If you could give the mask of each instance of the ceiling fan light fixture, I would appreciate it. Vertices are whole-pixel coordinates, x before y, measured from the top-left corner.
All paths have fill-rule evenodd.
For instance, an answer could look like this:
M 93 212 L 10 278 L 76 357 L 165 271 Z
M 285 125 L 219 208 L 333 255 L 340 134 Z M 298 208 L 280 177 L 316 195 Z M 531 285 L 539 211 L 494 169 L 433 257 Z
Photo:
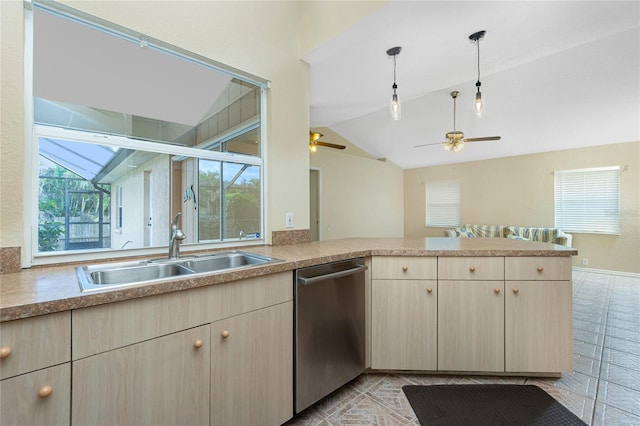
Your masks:
M 387 55 L 392 56 L 394 61 L 393 72 L 393 84 L 392 86 L 393 92 L 390 105 L 390 111 L 392 119 L 397 121 L 401 119 L 401 105 L 399 101 L 397 93 L 396 72 L 396 57 L 402 49 L 401 47 L 393 47 L 386 51 Z
M 479 42 L 484 37 L 487 31 L 483 30 L 472 34 L 468 37 L 477 45 L 477 81 L 475 84 L 477 90 L 474 103 L 474 110 L 478 118 L 481 118 L 484 114 L 485 105 L 482 96 L 480 89 L 481 84 L 480 79 L 480 57 Z

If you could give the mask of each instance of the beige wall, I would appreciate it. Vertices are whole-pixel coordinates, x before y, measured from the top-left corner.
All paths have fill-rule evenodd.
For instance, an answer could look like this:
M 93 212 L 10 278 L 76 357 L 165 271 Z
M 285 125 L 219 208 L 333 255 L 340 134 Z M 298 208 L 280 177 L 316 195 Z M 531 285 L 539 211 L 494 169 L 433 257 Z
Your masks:
M 572 259 L 574 266 L 580 266 L 583 258 L 589 258 L 589 268 L 640 273 L 640 142 L 618 144 L 456 164 L 406 170 L 404 182 L 405 236 L 443 236 L 442 228 L 425 228 L 425 184 L 432 180 L 459 179 L 461 183 L 461 222 L 479 224 L 504 224 L 524 226 L 554 226 L 554 170 L 564 170 L 617 165 L 621 167 L 620 181 L 621 185 L 621 235 L 573 234 L 573 245 L 580 253 Z
M 320 169 L 320 240 L 326 240 L 351 237 L 403 237 L 403 170 L 393 164 L 347 154 L 328 148 L 321 148 L 311 156 L 311 167 Z
M 23 237 L 23 166 L 24 150 L 23 59 L 23 5 L 21 1 L 0 1 L 0 32 L 1 45 L 0 68 L 0 93 L 1 97 L 0 112 L 0 247 L 14 247 L 22 245 Z

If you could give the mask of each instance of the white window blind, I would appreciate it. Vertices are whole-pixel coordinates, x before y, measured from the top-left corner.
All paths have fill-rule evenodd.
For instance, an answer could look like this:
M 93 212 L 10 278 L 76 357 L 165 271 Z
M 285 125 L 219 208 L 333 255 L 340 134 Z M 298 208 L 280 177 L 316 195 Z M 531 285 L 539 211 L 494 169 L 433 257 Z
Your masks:
M 566 231 L 581 233 L 619 234 L 620 230 L 619 219 L 619 200 L 620 196 L 619 183 L 619 166 L 609 167 L 560 171 L 555 171 L 555 226 Z
M 431 182 L 426 185 L 426 226 L 433 227 L 454 227 L 460 225 L 460 182 L 456 180 L 442 181 Z

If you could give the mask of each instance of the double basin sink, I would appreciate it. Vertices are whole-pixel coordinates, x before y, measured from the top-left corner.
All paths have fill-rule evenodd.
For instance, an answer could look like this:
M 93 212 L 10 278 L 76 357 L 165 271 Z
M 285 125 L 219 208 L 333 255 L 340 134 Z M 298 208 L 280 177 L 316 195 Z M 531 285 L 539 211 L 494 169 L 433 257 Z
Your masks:
M 82 292 L 118 288 L 130 286 L 178 276 L 202 274 L 232 270 L 253 266 L 267 264 L 282 261 L 277 259 L 240 251 L 231 251 L 206 255 L 192 256 L 175 259 L 157 259 L 93 265 L 81 266 L 76 268 L 76 273 Z

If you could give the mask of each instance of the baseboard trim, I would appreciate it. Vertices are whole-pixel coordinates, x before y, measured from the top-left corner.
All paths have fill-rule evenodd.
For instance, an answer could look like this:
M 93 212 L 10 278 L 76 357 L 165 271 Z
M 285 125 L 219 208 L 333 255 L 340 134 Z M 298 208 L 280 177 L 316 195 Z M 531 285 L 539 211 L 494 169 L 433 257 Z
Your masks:
M 636 278 L 640 278 L 640 273 L 627 272 L 621 271 L 616 271 L 606 270 L 587 268 L 577 267 L 573 267 L 572 269 L 579 272 L 594 273 L 613 275 L 619 276 Z

